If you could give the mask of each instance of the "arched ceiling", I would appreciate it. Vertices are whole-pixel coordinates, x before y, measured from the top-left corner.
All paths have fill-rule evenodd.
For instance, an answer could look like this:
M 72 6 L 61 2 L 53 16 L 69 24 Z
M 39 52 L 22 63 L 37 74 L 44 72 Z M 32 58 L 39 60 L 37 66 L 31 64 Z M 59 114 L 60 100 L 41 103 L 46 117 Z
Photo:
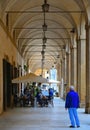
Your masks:
M 82 0 L 2 0 L 1 2 L 0 0 L 2 14 L 1 12 L 1 17 L 4 23 L 5 23 L 9 30 L 16 43 L 16 45 L 22 55 L 25 59 L 26 61 L 28 60 L 30 64 L 30 68 L 33 70 L 39 69 L 41 67 L 42 59 L 44 59 L 44 68 L 48 69 L 56 62 L 62 58 L 62 52 L 66 50 L 65 49 L 66 44 L 70 43 L 70 32 L 74 27 L 77 32 L 77 27 L 80 23 L 80 20 L 81 14 L 85 14 L 85 6 L 87 5 L 88 1 L 89 0 L 84 0 L 84 4 Z M 42 6 L 45 2 L 50 5 L 49 6 L 49 11 L 45 13 L 42 9 Z M 43 31 L 43 27 L 41 26 L 45 23 L 47 26 L 47 31 Z M 44 49 L 45 46 L 41 46 L 44 44 L 43 41 L 44 35 L 47 39 L 47 40 L 45 44 L 46 48 Z M 44 51 L 44 58 L 42 58 L 42 51 Z

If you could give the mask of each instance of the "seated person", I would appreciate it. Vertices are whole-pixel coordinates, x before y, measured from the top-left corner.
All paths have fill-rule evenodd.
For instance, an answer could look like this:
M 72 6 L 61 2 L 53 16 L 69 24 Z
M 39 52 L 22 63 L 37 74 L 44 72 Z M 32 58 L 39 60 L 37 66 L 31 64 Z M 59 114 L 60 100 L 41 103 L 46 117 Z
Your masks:
M 43 96 L 44 96 L 48 97 L 49 95 L 49 94 L 48 90 L 42 90 L 42 92 Z
M 49 95 L 48 90 L 43 90 L 42 93 L 43 97 L 42 98 L 43 102 L 43 106 L 48 106 L 48 99 Z
M 30 99 L 30 91 L 27 89 L 23 97 L 24 106 L 26 103 L 28 106 Z
M 43 102 L 42 97 L 43 97 L 42 92 L 41 90 L 39 93 L 38 91 L 36 98 L 37 96 L 37 101 L 42 107 Z
M 51 88 L 49 88 L 49 100 L 53 99 L 53 89 Z

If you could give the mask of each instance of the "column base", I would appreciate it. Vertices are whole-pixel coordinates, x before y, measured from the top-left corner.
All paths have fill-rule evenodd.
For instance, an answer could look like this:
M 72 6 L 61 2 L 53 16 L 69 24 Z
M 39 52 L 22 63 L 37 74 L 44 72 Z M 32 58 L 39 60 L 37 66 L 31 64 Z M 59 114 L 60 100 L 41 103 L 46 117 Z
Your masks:
M 80 103 L 80 108 L 85 108 L 85 103 L 83 102 Z
M 89 108 L 85 108 L 85 113 L 90 114 L 90 106 Z

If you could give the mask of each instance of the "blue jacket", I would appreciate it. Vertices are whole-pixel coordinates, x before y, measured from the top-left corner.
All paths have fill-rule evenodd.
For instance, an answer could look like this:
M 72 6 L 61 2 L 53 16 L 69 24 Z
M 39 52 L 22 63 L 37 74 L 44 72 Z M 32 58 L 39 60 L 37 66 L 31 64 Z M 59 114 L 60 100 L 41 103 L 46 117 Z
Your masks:
M 79 106 L 79 101 L 80 103 L 79 98 L 79 97 L 78 93 L 73 90 L 69 90 L 71 91 L 67 93 L 66 97 L 65 108 L 78 108 Z
M 49 96 L 52 97 L 53 95 L 53 90 L 50 89 L 49 92 Z

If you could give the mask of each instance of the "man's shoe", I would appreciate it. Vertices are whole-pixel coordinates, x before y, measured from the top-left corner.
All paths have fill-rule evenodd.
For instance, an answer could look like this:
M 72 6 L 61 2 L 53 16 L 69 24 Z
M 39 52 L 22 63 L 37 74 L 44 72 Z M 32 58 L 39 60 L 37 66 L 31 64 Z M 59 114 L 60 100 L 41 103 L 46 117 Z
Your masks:
M 77 126 L 78 129 L 80 126 Z
M 75 128 L 75 126 L 71 126 L 73 125 L 69 126 L 71 128 Z

